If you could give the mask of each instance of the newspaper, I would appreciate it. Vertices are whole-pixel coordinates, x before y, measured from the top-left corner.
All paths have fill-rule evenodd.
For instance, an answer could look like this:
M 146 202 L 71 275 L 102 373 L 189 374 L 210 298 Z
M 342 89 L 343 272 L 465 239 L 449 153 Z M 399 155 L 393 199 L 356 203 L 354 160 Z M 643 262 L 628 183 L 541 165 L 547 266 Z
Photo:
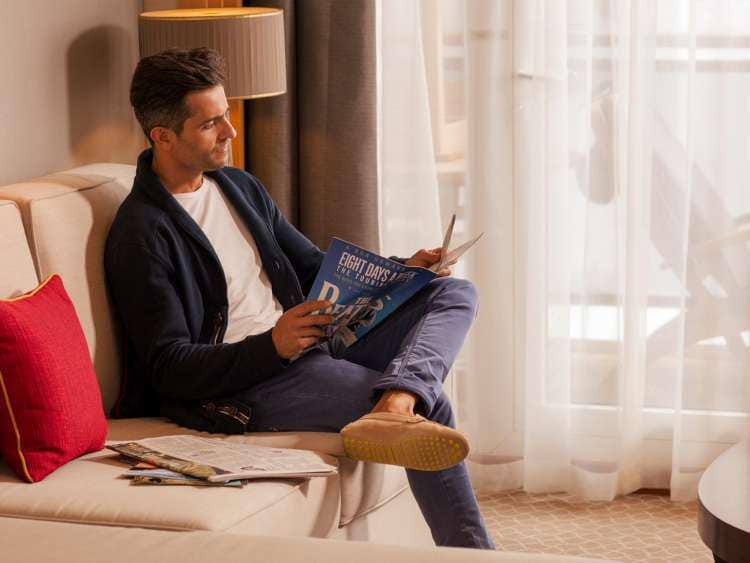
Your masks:
M 213 482 L 222 482 L 227 480 L 283 477 L 305 477 L 328 476 L 337 473 L 336 467 L 326 462 L 321 454 L 309 451 L 284 448 L 274 448 L 231 442 L 224 439 L 185 435 L 174 435 L 108 445 L 107 447 L 123 455 L 183 474 Z
M 449 249 L 456 218 L 454 214 L 443 239 L 440 260 L 429 269 L 409 266 L 378 255 L 346 241 L 334 237 L 331 243 L 307 298 L 311 301 L 318 300 L 329 300 L 333 305 L 319 313 L 333 316 L 333 322 L 325 327 L 325 334 L 321 341 L 327 342 L 334 356 L 340 356 L 343 351 L 370 331 L 434 278 L 441 269 L 455 264 L 459 257 L 478 241 L 483 233 L 454 249 Z

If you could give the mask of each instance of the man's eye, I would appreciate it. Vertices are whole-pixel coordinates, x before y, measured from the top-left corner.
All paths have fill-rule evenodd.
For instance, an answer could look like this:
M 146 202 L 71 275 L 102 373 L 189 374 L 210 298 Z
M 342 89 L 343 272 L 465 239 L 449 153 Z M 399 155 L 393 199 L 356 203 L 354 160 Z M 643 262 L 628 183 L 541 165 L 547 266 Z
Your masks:
M 213 127 L 214 125 L 214 123 L 212 122 L 207 123 L 209 124 L 204 125 L 204 129 L 209 129 Z

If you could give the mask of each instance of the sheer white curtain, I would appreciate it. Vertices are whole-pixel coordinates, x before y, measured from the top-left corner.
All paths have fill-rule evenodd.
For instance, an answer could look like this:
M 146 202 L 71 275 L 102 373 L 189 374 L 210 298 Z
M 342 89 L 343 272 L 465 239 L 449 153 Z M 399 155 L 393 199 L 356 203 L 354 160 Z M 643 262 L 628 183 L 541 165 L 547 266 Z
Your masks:
M 409 256 L 419 248 L 433 248 L 440 245 L 441 233 L 436 169 L 431 137 L 430 109 L 423 54 L 421 49 L 420 4 L 414 1 L 383 0 L 379 3 L 378 66 L 380 226 L 381 254 L 400 256 Z
M 750 406 L 750 153 L 750 3 L 743 0 L 435 0 L 393 3 L 382 1 L 381 46 L 396 44 L 389 19 L 411 8 L 412 53 L 410 72 L 389 86 L 383 65 L 383 99 L 395 92 L 412 93 L 427 84 L 429 128 L 400 125 L 399 142 L 431 148 L 441 218 L 457 211 L 463 235 L 487 232 L 479 247 L 466 257 L 458 274 L 471 278 L 481 290 L 480 314 L 457 368 L 459 421 L 473 443 L 470 465 L 478 488 L 523 487 L 530 491 L 571 491 L 593 499 L 608 499 L 643 487 L 670 488 L 674 499 L 694 498 L 701 471 L 726 447 L 747 435 Z M 399 239 L 396 216 L 419 217 L 415 208 L 391 208 L 383 232 Z M 383 179 L 390 165 L 387 135 L 382 136 Z M 382 183 L 382 198 L 399 197 L 389 182 Z M 383 104 L 382 123 L 389 121 L 389 109 Z M 396 67 L 408 58 L 390 61 Z

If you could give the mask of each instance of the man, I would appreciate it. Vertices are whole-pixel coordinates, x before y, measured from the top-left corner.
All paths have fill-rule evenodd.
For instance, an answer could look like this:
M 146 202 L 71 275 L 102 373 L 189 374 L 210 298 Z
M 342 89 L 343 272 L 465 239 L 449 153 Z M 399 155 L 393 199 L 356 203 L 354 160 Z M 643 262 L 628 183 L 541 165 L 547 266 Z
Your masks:
M 131 83 L 131 104 L 152 146 L 140 155 L 133 189 L 117 213 L 106 245 L 105 266 L 113 300 L 124 327 L 125 375 L 115 415 L 126 416 L 165 414 L 182 423 L 203 429 L 200 414 L 216 414 L 216 405 L 231 405 L 224 412 L 233 415 L 249 405 L 249 423 L 239 431 L 342 431 L 345 452 L 352 458 L 406 466 L 410 485 L 438 545 L 494 548 L 487 534 L 462 460 L 468 450 L 465 439 L 457 430 L 442 384 L 476 313 L 476 293 L 471 283 L 447 277 L 447 270 L 374 330 L 334 359 L 320 338 L 332 318 L 324 314 L 310 315 L 330 304 L 304 301 L 322 261 L 323 253 L 287 222 L 258 180 L 240 169 L 225 167 L 234 130 L 229 122 L 222 60 L 213 50 L 199 49 L 188 51 L 168 51 L 140 60 Z M 439 260 L 439 252 L 421 250 L 405 263 L 427 267 Z

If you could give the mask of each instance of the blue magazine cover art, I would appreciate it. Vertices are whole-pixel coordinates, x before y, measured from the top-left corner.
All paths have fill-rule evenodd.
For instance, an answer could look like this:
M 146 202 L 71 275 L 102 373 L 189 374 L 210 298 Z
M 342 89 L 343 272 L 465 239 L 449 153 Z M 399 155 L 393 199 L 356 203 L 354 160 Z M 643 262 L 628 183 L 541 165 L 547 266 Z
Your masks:
M 329 300 L 333 305 L 320 312 L 334 317 L 333 322 L 326 327 L 324 340 L 328 340 L 331 352 L 337 355 L 370 331 L 436 276 L 435 272 L 419 267 L 410 267 L 368 251 L 352 243 L 333 238 L 307 299 L 312 300 Z

